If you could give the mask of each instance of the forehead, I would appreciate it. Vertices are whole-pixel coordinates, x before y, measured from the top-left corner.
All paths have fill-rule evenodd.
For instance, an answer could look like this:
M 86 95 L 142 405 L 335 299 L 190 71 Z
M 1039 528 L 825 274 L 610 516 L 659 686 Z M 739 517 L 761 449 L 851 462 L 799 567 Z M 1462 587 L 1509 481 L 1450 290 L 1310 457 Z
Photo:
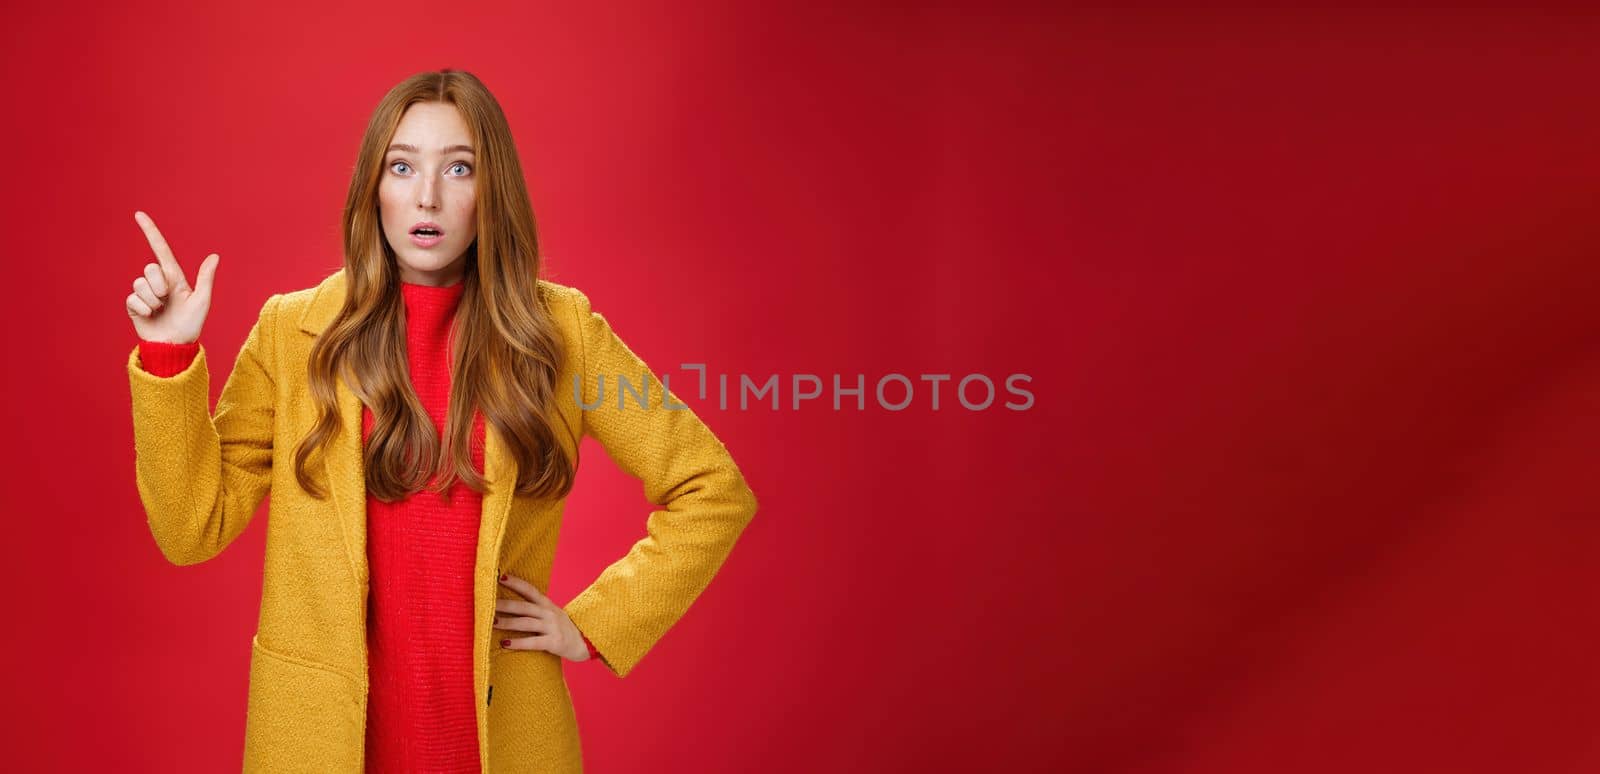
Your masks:
M 437 152 L 441 149 L 457 145 L 470 145 L 470 134 L 464 120 L 455 106 L 449 103 L 425 102 L 411 105 L 403 115 L 390 144 L 402 144 L 415 146 L 426 152 Z

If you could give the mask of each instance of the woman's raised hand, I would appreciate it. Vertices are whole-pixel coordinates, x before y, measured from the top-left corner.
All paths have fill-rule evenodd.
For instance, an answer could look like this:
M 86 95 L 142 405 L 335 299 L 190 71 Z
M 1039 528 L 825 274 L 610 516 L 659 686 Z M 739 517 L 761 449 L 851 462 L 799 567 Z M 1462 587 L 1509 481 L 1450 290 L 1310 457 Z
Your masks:
M 138 210 L 133 216 L 144 232 L 158 262 L 146 263 L 144 274 L 133 282 L 133 293 L 126 298 L 126 307 L 138 335 L 142 340 L 182 344 L 194 342 L 198 339 L 210 306 L 214 276 L 220 257 L 214 252 L 203 261 L 197 272 L 195 286 L 191 287 L 166 241 L 148 215 Z

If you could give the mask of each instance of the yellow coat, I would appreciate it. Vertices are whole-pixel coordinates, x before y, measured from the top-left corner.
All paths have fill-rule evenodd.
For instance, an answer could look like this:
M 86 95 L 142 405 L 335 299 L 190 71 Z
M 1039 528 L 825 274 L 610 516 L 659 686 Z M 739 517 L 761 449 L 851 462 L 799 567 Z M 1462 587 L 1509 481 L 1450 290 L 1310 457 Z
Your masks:
M 337 385 L 342 428 L 325 459 L 313 454 L 310 471 L 331 485 L 331 499 L 316 500 L 299 487 L 293 472 L 293 448 L 316 418 L 306 379 L 309 348 L 341 307 L 346 281 L 342 270 L 312 288 L 269 297 L 241 349 L 212 414 L 209 410 L 209 375 L 204 348 L 186 371 L 163 379 L 141 369 L 136 346 L 126 362 L 132 391 L 137 485 L 152 533 L 162 553 L 175 565 L 195 564 L 216 556 L 244 530 L 270 491 L 261 607 L 250 659 L 244 771 L 360 772 L 363 768 L 367 687 L 367 602 L 366 497 L 361 449 L 361 403 L 341 380 Z M 577 289 L 539 280 L 570 352 L 556 391 L 561 414 L 572 431 L 596 438 L 619 467 L 642 482 L 648 501 L 664 507 L 649 514 L 644 537 L 563 608 L 616 676 L 625 677 L 708 585 L 757 509 L 756 500 L 727 450 L 690 408 L 664 408 L 662 385 Z M 496 598 L 519 598 L 497 581 L 504 570 L 547 590 L 565 501 L 514 496 L 515 464 L 491 423 L 486 427 L 484 472 L 491 488 L 483 497 L 474 582 L 474 682 L 479 750 L 484 772 L 580 772 L 583 763 L 576 719 L 558 655 L 501 649 L 491 630 Z M 617 375 L 649 382 L 647 409 L 632 394 L 618 407 Z M 584 405 L 595 405 L 601 375 L 609 385 L 601 407 L 583 410 L 573 400 L 573 375 L 582 373 Z M 556 433 L 571 455 L 570 439 Z

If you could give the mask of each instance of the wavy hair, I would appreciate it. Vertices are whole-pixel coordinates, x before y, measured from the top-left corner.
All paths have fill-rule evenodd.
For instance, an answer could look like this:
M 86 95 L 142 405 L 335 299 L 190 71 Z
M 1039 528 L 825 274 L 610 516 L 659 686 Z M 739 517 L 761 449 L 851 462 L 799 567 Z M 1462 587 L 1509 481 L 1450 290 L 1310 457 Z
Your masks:
M 538 285 L 541 263 L 533 214 L 510 129 L 498 102 L 475 75 L 446 68 L 409 77 L 388 92 L 373 112 L 361 143 L 342 219 L 347 294 L 339 313 L 313 345 L 309 358 L 309 388 L 318 418 L 294 451 L 295 478 L 313 497 L 324 500 L 327 491 L 307 474 L 306 461 L 340 432 L 335 381 L 340 375 L 375 417 L 363 455 L 367 492 L 386 503 L 402 499 L 439 476 L 432 489 L 446 496 L 458 478 L 479 494 L 486 492 L 485 480 L 474 468 L 469 446 L 475 409 L 500 433 L 519 468 L 514 490 L 520 495 L 563 497 L 571 491 L 577 462 L 557 443 L 556 380 L 567 352 Z M 454 104 L 468 127 L 475 150 L 477 237 L 465 253 L 464 287 L 454 321 L 453 376 L 443 440 L 437 434 L 408 377 L 403 303 L 397 259 L 382 232 L 378 193 L 386 149 L 408 107 L 422 101 Z

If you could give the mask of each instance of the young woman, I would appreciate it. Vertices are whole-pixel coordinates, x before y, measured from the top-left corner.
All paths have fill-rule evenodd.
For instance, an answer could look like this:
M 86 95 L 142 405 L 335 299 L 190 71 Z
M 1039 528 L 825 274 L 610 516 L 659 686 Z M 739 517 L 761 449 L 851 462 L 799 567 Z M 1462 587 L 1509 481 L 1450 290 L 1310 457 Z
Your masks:
M 625 345 L 580 290 L 542 279 L 534 221 L 509 127 L 496 100 L 471 73 L 446 70 L 412 76 L 387 93 L 367 125 L 344 210 L 344 267 L 314 287 L 269 297 L 238 355 L 212 414 L 208 407 L 209 371 L 200 338 L 220 257 L 209 254 L 190 283 L 148 214 L 134 214 L 155 253 L 125 303 L 140 342 L 129 355 L 138 488 L 155 541 L 169 561 L 184 566 L 216 556 L 243 531 L 270 491 L 263 593 L 251 654 L 245 771 L 582 771 L 578 727 L 560 661 L 596 658 L 620 678 L 627 675 L 711 581 L 756 510 L 756 499 L 723 444 Z M 565 498 L 572 487 L 581 436 L 592 436 L 660 509 L 649 513 L 645 537 L 564 607 L 546 596 Z

